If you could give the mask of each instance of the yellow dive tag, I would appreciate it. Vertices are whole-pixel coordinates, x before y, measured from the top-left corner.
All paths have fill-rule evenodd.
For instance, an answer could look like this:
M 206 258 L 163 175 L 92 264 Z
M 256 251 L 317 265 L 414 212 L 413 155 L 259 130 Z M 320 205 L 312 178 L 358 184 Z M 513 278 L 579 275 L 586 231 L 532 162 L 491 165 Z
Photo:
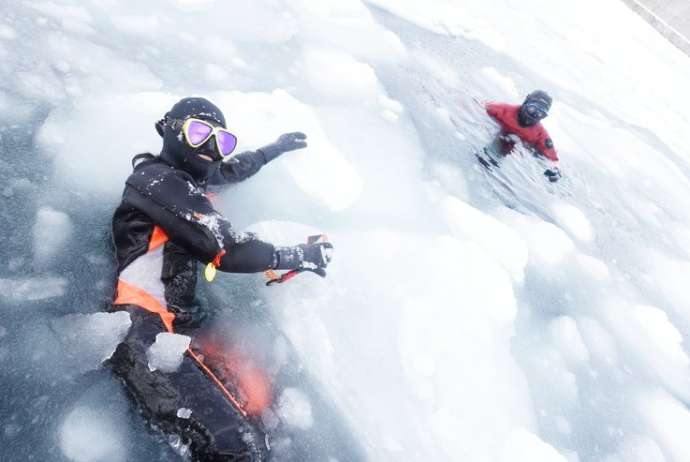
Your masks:
M 210 262 L 205 268 L 204 275 L 206 280 L 209 282 L 213 282 L 216 276 L 217 270 L 213 262 Z

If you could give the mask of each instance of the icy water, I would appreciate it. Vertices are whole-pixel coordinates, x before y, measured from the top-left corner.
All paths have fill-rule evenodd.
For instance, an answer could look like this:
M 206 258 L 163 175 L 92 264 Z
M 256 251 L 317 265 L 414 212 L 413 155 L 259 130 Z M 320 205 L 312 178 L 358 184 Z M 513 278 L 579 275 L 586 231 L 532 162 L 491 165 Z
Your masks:
M 643 340 L 646 335 L 670 335 L 662 341 L 665 349 L 682 341 L 678 331 L 662 332 L 673 324 L 686 333 L 688 328 L 685 304 L 667 316 L 655 307 L 634 305 L 642 300 L 669 307 L 668 293 L 681 288 L 662 279 L 674 278 L 658 267 L 664 251 L 676 258 L 678 241 L 666 233 L 669 225 L 688 219 L 688 207 L 670 184 L 687 185 L 687 164 L 668 162 L 678 156 L 650 130 L 630 124 L 583 94 L 550 82 L 547 76 L 535 72 L 479 43 L 456 36 L 434 34 L 377 9 L 379 19 L 398 34 L 406 45 L 428 61 L 447 64 L 465 79 L 457 86 L 418 66 L 388 68 L 382 77 L 391 95 L 407 107 L 428 154 L 428 173 L 441 187 L 507 222 L 532 245 L 523 285 L 516 292 L 518 307 L 511 352 L 526 375 L 540 434 L 554 446 L 572 451 L 568 457 L 584 460 L 603 460 L 619 447 L 631 444 L 620 460 L 649 460 L 657 454 L 648 441 L 637 435 L 639 406 L 656 406 L 651 397 L 640 398 L 640 383 L 661 373 L 666 386 L 681 397 L 687 397 L 687 374 L 656 363 Z M 502 83 L 495 68 L 510 69 L 511 78 L 521 87 L 548 88 L 559 94 L 560 111 L 582 109 L 607 122 L 601 129 L 595 123 L 566 127 L 573 140 L 586 140 L 579 149 L 593 149 L 592 156 L 611 156 L 612 150 L 633 149 L 655 168 L 669 168 L 669 177 L 653 185 L 614 181 L 605 169 L 584 168 L 562 151 L 565 178 L 557 184 L 548 184 L 542 175 L 543 167 L 525 150 L 504 161 L 501 168 L 489 173 L 478 165 L 473 155 L 489 143 L 496 128 L 484 122 L 480 101 L 496 99 L 497 90 L 485 82 Z M 451 165 L 463 165 L 467 185 L 462 190 L 448 170 Z M 620 347 L 599 329 L 601 321 L 624 339 Z M 565 231 L 574 242 L 557 236 L 550 224 Z M 684 354 L 676 346 L 674 355 L 685 365 Z M 537 227 L 526 224 L 535 218 L 542 221 Z M 667 460 L 684 460 L 684 456 L 672 455 Z M 574 243 L 577 249 L 573 255 L 568 247 Z M 647 332 L 632 334 L 637 327 Z M 649 213 L 656 217 L 650 227 Z M 486 242 L 489 248 L 501 244 Z
M 179 456 L 143 422 L 103 363 L 129 327 L 129 319 L 102 313 L 114 283 L 108 225 L 134 154 L 161 148 L 152 124 L 178 98 L 192 93 L 207 96 L 223 108 L 242 149 L 257 148 L 287 131 L 306 131 L 311 146 L 268 165 L 256 177 L 225 192 L 222 210 L 238 228 L 253 228 L 269 241 L 294 244 L 315 231 L 326 231 L 337 249 L 326 281 L 305 275 L 282 287 L 265 288 L 261 276 L 219 276 L 217 283 L 201 287 L 201 296 L 216 314 L 206 329 L 251 346 L 275 368 L 292 371 L 291 391 L 275 396 L 276 417 L 295 432 L 330 429 L 317 446 L 337 460 L 353 460 L 362 450 L 369 460 L 569 461 L 688 461 L 690 362 L 688 357 L 690 254 L 688 120 L 690 61 L 620 2 L 464 1 L 396 1 L 280 2 L 152 1 L 134 8 L 129 2 L 4 1 L 0 14 L 0 139 L 1 204 L 0 297 L 0 460 L 5 461 L 168 461 Z M 518 102 L 535 87 L 549 91 L 556 100 L 546 124 L 559 151 L 564 179 L 553 185 L 543 178 L 544 164 L 522 147 L 489 172 L 473 156 L 492 141 L 498 127 L 483 113 L 484 101 Z M 306 441 L 284 435 L 275 442 L 275 460 L 290 460 Z

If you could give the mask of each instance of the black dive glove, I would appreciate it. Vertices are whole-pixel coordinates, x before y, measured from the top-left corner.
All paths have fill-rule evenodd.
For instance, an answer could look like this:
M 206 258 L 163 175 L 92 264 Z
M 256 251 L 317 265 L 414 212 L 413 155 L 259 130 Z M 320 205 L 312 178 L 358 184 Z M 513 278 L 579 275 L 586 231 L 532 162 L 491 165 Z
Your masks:
M 550 169 L 547 169 L 544 173 L 544 175 L 548 178 L 550 182 L 557 182 L 562 176 L 562 175 L 558 167 L 554 167 Z
M 333 245 L 328 242 L 322 242 L 313 244 L 302 244 L 292 247 L 280 247 L 276 249 L 274 269 L 285 270 L 290 270 L 297 269 L 314 272 L 325 277 L 325 269 L 332 259 Z
M 291 133 L 287 133 L 282 135 L 273 143 L 258 149 L 264 156 L 265 164 L 273 160 L 285 152 L 301 149 L 307 146 L 306 135 L 300 132 L 295 132 Z

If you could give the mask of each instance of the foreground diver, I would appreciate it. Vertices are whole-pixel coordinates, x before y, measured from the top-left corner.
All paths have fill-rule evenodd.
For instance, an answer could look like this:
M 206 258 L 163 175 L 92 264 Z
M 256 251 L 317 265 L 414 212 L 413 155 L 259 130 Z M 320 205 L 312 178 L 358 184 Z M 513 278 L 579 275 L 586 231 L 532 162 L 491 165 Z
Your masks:
M 197 325 L 201 314 L 194 301 L 199 263 L 227 272 L 252 273 L 271 269 L 306 270 L 323 274 L 331 258 L 332 246 L 327 243 L 303 244 L 290 247 L 278 247 L 260 240 L 252 234 L 236 232 L 228 221 L 216 211 L 206 195 L 207 186 L 239 182 L 253 175 L 264 165 L 285 152 L 306 147 L 305 135 L 298 133 L 284 134 L 274 143 L 252 152 L 240 153 L 224 163 L 236 146 L 236 137 L 226 130 L 225 117 L 214 104 L 202 98 L 185 98 L 178 102 L 155 126 L 164 141 L 160 155 L 140 154 L 133 159 L 134 171 L 126 182 L 122 200 L 113 217 L 112 230 L 118 267 L 118 282 L 111 311 L 125 310 L 131 315 L 132 326 L 126 338 L 117 348 L 111 359 L 112 368 L 124 381 L 129 392 L 146 418 L 183 452 L 188 451 L 194 461 L 265 460 L 268 451 L 265 437 L 248 422 L 242 400 L 218 375 L 194 342 L 185 352 L 181 366 L 173 373 L 149 370 L 147 351 L 161 332 L 182 332 L 190 336 L 189 329 Z
M 507 155 L 512 151 L 515 145 L 515 137 L 520 139 L 540 155 L 546 158 L 553 165 L 543 173 L 552 183 L 561 178 L 561 173 L 557 165 L 559 158 L 551 138 L 541 122 L 547 116 L 552 104 L 552 97 L 542 90 L 536 90 L 528 95 L 522 105 L 514 105 L 495 103 L 486 104 L 486 110 L 489 115 L 500 124 L 501 131 L 496 141 L 500 155 Z M 485 167 L 489 167 L 489 161 L 478 155 L 479 160 Z M 497 166 L 497 161 L 489 157 L 491 164 Z

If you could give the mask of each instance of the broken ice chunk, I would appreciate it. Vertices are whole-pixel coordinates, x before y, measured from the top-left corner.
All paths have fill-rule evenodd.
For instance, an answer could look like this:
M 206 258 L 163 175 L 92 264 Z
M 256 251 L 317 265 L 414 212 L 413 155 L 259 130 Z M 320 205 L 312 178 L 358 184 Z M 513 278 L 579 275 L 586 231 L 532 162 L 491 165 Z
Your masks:
M 279 401 L 277 412 L 281 419 L 288 425 L 302 429 L 306 429 L 311 427 L 313 423 L 311 405 L 305 395 L 299 390 L 295 388 L 288 388 L 283 391 Z
M 184 353 L 190 345 L 191 338 L 187 336 L 170 333 L 161 333 L 156 336 L 156 339 L 147 352 L 148 362 L 148 366 L 151 371 L 159 370 L 167 373 L 174 372 L 178 369 L 182 362 Z
M 126 312 L 122 311 L 113 313 L 96 313 L 87 315 L 83 314 L 68 315 L 51 321 L 51 328 L 64 348 L 67 358 L 71 364 L 70 369 L 82 372 L 97 369 L 101 363 L 111 357 L 118 345 L 125 337 L 131 325 L 130 315 Z

